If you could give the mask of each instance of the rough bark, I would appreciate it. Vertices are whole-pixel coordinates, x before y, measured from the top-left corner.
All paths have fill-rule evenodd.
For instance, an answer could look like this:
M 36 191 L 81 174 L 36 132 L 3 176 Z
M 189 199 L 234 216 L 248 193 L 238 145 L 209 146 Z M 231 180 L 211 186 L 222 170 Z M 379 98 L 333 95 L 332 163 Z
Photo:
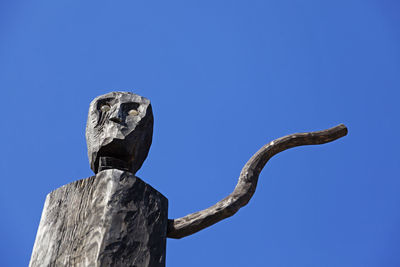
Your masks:
M 95 176 L 65 185 L 48 194 L 43 211 L 31 259 L 30 266 L 114 266 L 159 267 L 165 267 L 165 256 L 168 202 L 165 197 L 140 179 L 127 172 L 114 169 L 109 169 L 100 172 Z
M 326 130 L 313 132 L 292 134 L 277 139 L 269 143 L 256 152 L 245 165 L 241 171 L 237 185 L 232 193 L 214 205 L 204 210 L 190 214 L 181 218 L 170 220 L 168 222 L 168 230 L 167 237 L 172 238 L 181 238 L 195 233 L 218 222 L 235 214 L 238 210 L 249 202 L 256 189 L 259 175 L 265 165 L 271 157 L 287 149 L 304 145 L 314 145 L 327 143 L 347 135 L 347 127 L 342 124 Z

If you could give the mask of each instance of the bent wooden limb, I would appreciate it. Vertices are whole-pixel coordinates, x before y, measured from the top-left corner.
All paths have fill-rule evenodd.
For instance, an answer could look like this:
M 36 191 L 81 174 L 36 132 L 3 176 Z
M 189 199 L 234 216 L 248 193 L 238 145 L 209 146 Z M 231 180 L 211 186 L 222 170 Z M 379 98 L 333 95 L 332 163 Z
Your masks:
M 225 198 L 208 208 L 177 219 L 172 219 L 168 220 L 168 228 L 167 237 L 178 239 L 193 234 L 218 222 L 233 215 L 242 207 L 248 203 L 255 192 L 259 175 L 265 165 L 271 157 L 287 149 L 304 145 L 314 145 L 327 143 L 340 138 L 346 135 L 348 131 L 345 125 L 341 124 L 327 130 L 303 133 L 297 133 L 288 135 L 277 139 L 264 146 L 252 156 L 243 168 L 240 174 L 238 182 L 233 192 Z

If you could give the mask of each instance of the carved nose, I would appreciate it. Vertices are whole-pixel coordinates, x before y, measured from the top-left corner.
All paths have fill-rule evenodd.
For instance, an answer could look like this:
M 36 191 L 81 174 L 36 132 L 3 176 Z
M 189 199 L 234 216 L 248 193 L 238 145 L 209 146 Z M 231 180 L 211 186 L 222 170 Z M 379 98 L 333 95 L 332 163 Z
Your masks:
M 110 113 L 111 113 L 110 115 L 110 119 L 108 119 L 116 123 L 121 123 L 123 121 L 121 117 L 120 111 L 120 107 L 119 105 L 115 105 L 112 109 Z

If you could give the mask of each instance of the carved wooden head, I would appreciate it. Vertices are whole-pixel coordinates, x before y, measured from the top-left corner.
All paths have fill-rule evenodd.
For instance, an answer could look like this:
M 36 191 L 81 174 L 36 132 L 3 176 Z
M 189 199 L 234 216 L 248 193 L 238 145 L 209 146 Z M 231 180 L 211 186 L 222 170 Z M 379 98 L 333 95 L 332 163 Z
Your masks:
M 96 173 L 104 169 L 108 169 L 113 168 L 126 170 L 135 174 L 141 166 L 148 154 L 152 140 L 153 126 L 153 117 L 151 105 L 148 99 L 129 92 L 112 92 L 95 98 L 90 105 L 86 129 L 86 136 L 89 160 L 92 170 Z

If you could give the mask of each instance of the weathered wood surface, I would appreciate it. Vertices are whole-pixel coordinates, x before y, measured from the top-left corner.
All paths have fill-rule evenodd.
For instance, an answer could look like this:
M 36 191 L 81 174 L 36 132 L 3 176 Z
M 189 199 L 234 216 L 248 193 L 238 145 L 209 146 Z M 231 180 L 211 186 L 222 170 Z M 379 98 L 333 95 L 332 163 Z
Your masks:
M 47 196 L 35 242 L 30 263 L 31 267 L 40 266 L 114 266 L 161 267 L 165 266 L 165 256 L 168 200 L 161 194 L 141 180 L 130 173 L 115 169 L 108 169 L 100 172 L 95 176 L 68 184 L 55 190 Z
M 122 167 L 134 174 L 139 170 L 147 156 L 152 142 L 153 124 L 154 122 L 150 100 L 135 94 L 128 92 L 113 92 L 96 97 L 91 103 L 89 110 L 86 131 L 86 136 L 89 160 L 92 170 L 96 173 L 100 171 L 99 164 L 102 157 L 113 158 L 119 160 L 118 166 L 112 166 L 118 169 Z
M 337 126 L 326 130 L 313 132 L 291 134 L 277 139 L 265 145 L 250 158 L 241 171 L 238 182 L 233 192 L 225 198 L 208 208 L 177 219 L 169 220 L 168 225 L 168 232 L 167 236 L 170 238 L 181 238 L 195 233 L 235 214 L 238 210 L 249 202 L 256 189 L 259 175 L 270 158 L 283 151 L 294 147 L 306 145 L 314 145 L 327 143 L 333 141 L 346 135 L 348 131 L 345 125 L 341 124 Z

